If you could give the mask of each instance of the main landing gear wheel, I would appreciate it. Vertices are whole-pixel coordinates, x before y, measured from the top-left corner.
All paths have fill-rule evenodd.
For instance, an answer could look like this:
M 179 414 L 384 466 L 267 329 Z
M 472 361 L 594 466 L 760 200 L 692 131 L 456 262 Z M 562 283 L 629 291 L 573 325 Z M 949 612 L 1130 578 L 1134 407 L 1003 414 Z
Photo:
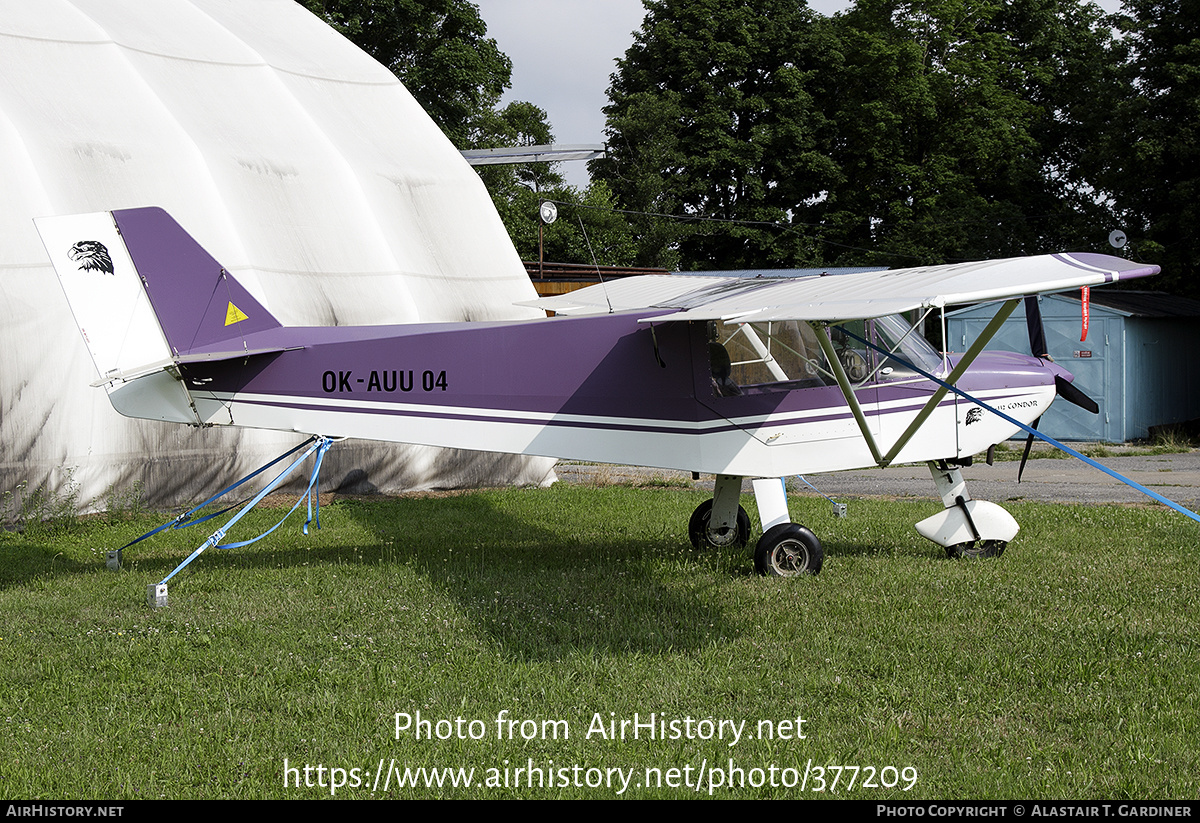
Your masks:
M 950 558 L 997 558 L 1002 555 L 1007 545 L 1007 541 L 995 540 L 978 540 L 980 541 L 965 542 L 946 547 L 946 552 Z
M 755 568 L 760 575 L 790 577 L 808 574 L 815 575 L 819 573 L 823 562 L 823 550 L 819 541 L 810 529 L 793 523 L 781 523 L 768 530 L 758 542 L 755 552 Z
M 736 522 L 736 529 L 728 527 L 712 531 L 708 528 L 714 500 L 709 499 L 696 508 L 689 521 L 689 537 L 693 546 L 698 549 L 706 549 L 731 547 L 742 548 L 748 543 L 750 531 L 750 519 L 746 511 L 739 504 Z

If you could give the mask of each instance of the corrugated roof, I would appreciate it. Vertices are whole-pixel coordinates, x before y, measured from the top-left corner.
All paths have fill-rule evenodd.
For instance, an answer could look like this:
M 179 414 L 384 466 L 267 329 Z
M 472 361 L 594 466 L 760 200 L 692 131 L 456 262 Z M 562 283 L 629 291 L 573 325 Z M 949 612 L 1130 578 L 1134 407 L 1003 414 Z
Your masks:
M 1093 290 L 1090 294 L 1091 302 L 1132 316 L 1145 317 L 1200 317 L 1200 301 L 1156 291 L 1139 291 Z M 1078 303 L 1078 298 L 1070 295 L 1061 295 Z

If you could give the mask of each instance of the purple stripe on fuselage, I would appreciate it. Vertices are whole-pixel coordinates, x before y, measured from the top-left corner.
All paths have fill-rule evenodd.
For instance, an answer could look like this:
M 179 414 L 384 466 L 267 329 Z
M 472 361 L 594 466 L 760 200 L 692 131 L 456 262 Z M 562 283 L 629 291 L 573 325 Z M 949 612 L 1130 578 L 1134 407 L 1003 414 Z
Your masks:
M 761 421 L 731 421 L 718 417 L 699 422 L 692 426 L 664 425 L 643 419 L 591 420 L 584 418 L 529 418 L 522 413 L 506 409 L 490 410 L 485 414 L 456 411 L 451 406 L 439 411 L 398 403 L 393 406 L 348 408 L 344 406 L 318 402 L 301 402 L 284 398 L 269 400 L 247 396 L 231 396 L 220 399 L 252 406 L 310 411 L 321 413 L 349 413 L 389 416 L 400 416 L 434 420 L 495 423 L 500 424 L 629 431 L 692 435 L 702 435 L 737 430 L 750 430 L 762 427 L 774 428 L 783 425 L 801 425 L 853 419 L 853 415 L 847 407 L 835 412 Z M 880 411 L 882 417 L 908 415 L 924 407 L 924 402 L 914 402 Z M 952 396 L 939 402 L 938 408 L 953 407 L 956 401 Z M 1020 395 L 988 398 L 993 403 L 1004 402 Z
M 442 406 L 446 417 L 469 416 L 477 409 L 626 419 L 686 423 L 740 421 L 742 427 L 755 428 L 754 418 L 803 416 L 814 422 L 849 417 L 849 410 L 836 386 L 750 393 L 736 397 L 714 397 L 711 390 L 705 324 L 663 323 L 654 331 L 636 322 L 645 312 L 632 313 L 487 324 L 420 324 L 384 327 L 279 328 L 247 337 L 247 347 L 295 350 L 181 367 L 188 387 L 223 394 L 248 394 L 277 397 L 282 405 L 292 405 L 292 399 L 341 401 L 326 407 L 331 411 L 354 401 Z M 985 352 L 959 383 L 968 390 L 1038 386 L 1054 382 L 1052 376 L 1038 359 L 1017 354 Z M 858 391 L 860 404 L 903 402 L 897 412 L 921 407 L 936 387 L 926 381 L 901 385 L 881 384 Z
M 399 404 L 389 408 L 359 407 L 348 409 L 342 406 L 313 403 L 288 402 L 284 399 L 270 401 L 236 395 L 235 402 L 253 406 L 312 411 L 323 413 L 346 413 L 405 417 L 462 422 L 474 422 L 541 427 L 571 428 L 673 434 L 706 434 L 729 431 L 744 428 L 726 421 L 723 425 L 703 425 L 697 429 L 665 425 L 624 418 L 614 421 L 557 418 L 541 419 L 531 419 L 516 413 L 507 416 L 503 409 L 487 414 L 473 414 L 446 406 L 444 411 L 433 411 Z

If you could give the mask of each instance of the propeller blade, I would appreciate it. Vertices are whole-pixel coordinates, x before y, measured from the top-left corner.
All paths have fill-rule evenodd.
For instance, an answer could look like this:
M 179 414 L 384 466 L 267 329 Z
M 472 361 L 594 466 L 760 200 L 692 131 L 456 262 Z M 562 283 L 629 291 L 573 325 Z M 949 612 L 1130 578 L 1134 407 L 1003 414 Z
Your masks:
M 1098 414 L 1099 410 L 1098 404 L 1081 390 L 1062 377 L 1056 374 L 1055 379 L 1056 391 L 1059 396 L 1093 414 Z
M 1099 412 L 1098 404 L 1081 390 L 1061 376 L 1055 375 L 1055 381 L 1056 391 L 1059 396 L 1091 413 L 1095 414 Z M 1020 483 L 1034 440 L 1034 436 L 1031 432 L 1027 437 L 1018 472 L 1018 483 Z M 1037 429 L 1040 423 L 1040 417 L 1032 423 L 1032 428 Z
M 1019 484 L 1034 441 L 1034 436 L 1031 432 L 1027 438 L 1022 456 L 1020 462 L 1018 473 L 1018 482 Z M 1031 427 L 1036 429 L 1040 423 L 1040 417 L 1033 422 Z
M 1025 312 L 1031 353 L 1037 357 L 1045 359 L 1049 358 L 1048 348 L 1042 316 L 1040 310 L 1040 304 L 1037 295 L 1029 295 L 1024 298 Z

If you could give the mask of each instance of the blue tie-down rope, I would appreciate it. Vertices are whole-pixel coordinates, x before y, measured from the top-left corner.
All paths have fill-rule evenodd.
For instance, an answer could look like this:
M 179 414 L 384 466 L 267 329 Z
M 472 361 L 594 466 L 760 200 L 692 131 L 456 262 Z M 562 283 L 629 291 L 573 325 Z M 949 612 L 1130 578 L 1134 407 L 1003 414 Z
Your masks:
M 819 495 L 823 497 L 832 504 L 838 505 L 838 502 L 818 489 L 802 475 L 797 475 L 797 479 L 798 479 Z
M 284 453 L 275 459 L 212 496 L 205 501 L 163 524 L 122 546 L 117 552 L 122 552 L 126 549 L 151 537 L 167 529 L 182 529 L 205 522 L 234 509 L 246 502 L 246 497 L 217 511 L 193 520 L 192 515 L 266 471 L 292 454 L 315 442 L 318 438 L 312 437 Z
M 819 495 L 823 497 L 832 504 L 835 517 L 844 518 L 847 513 L 847 507 L 845 503 L 840 503 L 818 489 L 802 475 L 797 475 L 797 478 L 803 483 Z
M 842 329 L 850 337 L 921 375 L 969 401 L 978 405 L 1039 439 L 1105 473 L 1123 483 L 1199 523 L 1200 515 L 1105 466 L 1028 425 L 1021 422 L 962 390 L 940 379 L 895 355 L 890 353 L 848 330 Z
M 203 522 L 241 504 L 236 504 L 212 515 L 180 524 L 187 516 L 269 468 L 304 447 L 309 447 L 251 500 L 221 528 L 216 531 L 186 559 L 158 584 L 162 586 L 208 548 L 229 549 L 250 545 L 272 533 L 307 499 L 308 516 L 301 530 L 307 535 L 309 524 L 314 523 L 319 530 L 319 500 L 314 492 L 319 491 L 317 487 L 323 457 L 334 441 L 325 437 L 313 437 L 210 499 L 206 502 L 133 542 L 137 542 L 168 527 L 183 528 Z M 220 542 L 231 528 L 269 494 L 298 466 L 315 452 L 316 458 L 306 490 L 283 518 L 267 531 L 252 539 L 233 543 L 224 544 Z

